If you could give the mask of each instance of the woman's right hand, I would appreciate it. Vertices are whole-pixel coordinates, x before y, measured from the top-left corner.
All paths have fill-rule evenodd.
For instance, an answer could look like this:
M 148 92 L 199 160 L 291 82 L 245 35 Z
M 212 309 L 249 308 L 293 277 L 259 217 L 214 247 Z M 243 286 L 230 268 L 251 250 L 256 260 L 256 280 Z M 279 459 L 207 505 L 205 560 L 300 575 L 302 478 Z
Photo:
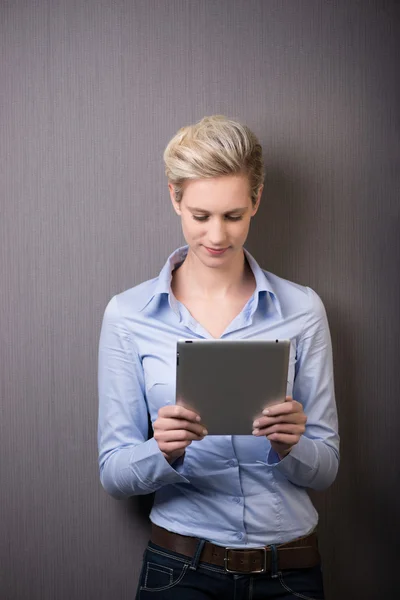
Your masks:
M 202 424 L 200 416 L 195 412 L 180 405 L 167 405 L 159 409 L 157 420 L 153 423 L 154 437 L 157 442 L 160 449 L 166 459 L 171 463 L 185 453 L 186 447 L 190 445 L 193 440 L 202 440 L 208 433 Z

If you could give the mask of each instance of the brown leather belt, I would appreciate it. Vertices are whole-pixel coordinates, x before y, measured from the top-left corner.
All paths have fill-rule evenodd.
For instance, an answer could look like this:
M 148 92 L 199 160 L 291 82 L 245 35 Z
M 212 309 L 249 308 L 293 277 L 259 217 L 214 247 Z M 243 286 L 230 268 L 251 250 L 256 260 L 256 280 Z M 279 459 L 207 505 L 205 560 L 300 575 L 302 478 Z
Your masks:
M 262 573 L 271 571 L 273 555 L 270 546 L 243 549 L 224 547 L 205 542 L 199 561 L 223 568 L 228 572 L 239 573 Z M 319 564 L 320 560 L 317 541 L 317 536 L 315 532 L 286 544 L 276 545 L 277 561 L 274 570 L 278 571 L 288 569 L 310 568 Z M 182 555 L 191 559 L 195 556 L 200 540 L 194 537 L 185 536 L 168 531 L 152 523 L 152 530 L 151 541 L 158 546 Z

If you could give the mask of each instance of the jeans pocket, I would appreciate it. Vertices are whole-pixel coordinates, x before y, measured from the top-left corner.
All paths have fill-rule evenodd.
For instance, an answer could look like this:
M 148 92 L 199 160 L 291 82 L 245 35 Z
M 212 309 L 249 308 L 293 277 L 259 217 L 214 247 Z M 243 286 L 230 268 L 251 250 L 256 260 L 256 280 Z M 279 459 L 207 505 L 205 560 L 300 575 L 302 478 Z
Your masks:
M 140 590 L 154 592 L 167 590 L 177 585 L 183 578 L 189 566 L 187 563 L 183 563 L 165 555 L 165 557 L 161 554 L 150 549 L 145 552 L 140 584 Z
M 290 571 L 279 572 L 278 575 L 279 581 L 282 587 L 295 598 L 299 598 L 303 600 L 324 600 L 324 596 L 322 574 L 320 567 L 319 566 L 308 569 L 301 569 Z

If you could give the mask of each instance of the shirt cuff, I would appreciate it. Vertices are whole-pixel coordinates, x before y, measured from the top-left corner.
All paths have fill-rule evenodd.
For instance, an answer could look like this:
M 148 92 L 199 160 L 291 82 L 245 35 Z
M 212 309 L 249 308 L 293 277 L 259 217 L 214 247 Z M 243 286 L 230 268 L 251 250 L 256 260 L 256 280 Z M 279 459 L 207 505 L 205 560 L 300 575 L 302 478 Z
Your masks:
M 151 438 L 145 442 L 138 445 L 135 449 L 134 455 L 131 467 L 136 476 L 146 485 L 154 491 L 165 485 L 180 483 L 189 483 L 189 481 L 174 468 L 166 459 L 160 449 L 155 439 Z M 176 466 L 179 468 L 179 462 Z
M 316 472 L 318 464 L 318 450 L 313 440 L 302 435 L 299 441 L 283 459 L 280 459 L 278 455 L 272 447 L 269 452 L 267 458 L 267 466 L 277 469 L 290 480 L 301 485 L 306 485 L 312 477 L 312 473 Z

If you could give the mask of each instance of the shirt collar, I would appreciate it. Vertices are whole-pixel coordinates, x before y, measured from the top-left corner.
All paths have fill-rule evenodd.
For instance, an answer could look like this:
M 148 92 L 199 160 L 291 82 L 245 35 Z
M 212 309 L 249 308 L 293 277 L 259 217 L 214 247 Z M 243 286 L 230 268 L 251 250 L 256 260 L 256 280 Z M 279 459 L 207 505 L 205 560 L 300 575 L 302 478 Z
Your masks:
M 263 292 L 270 295 L 272 297 L 273 303 L 280 317 L 282 318 L 282 312 L 280 302 L 271 282 L 270 281 L 267 274 L 259 265 L 252 255 L 244 248 L 243 249 L 247 260 L 255 278 L 256 284 L 255 296 L 259 296 Z
M 150 296 L 146 298 L 144 304 L 138 309 L 141 311 L 151 304 L 154 299 L 164 294 L 169 296 L 171 291 L 171 282 L 173 270 L 185 260 L 188 250 L 188 245 L 176 249 L 168 258 L 160 273 Z M 274 304 L 280 316 L 282 316 L 281 307 L 277 296 L 271 283 L 268 278 L 267 274 L 263 271 L 251 254 L 244 248 L 244 253 L 255 278 L 256 286 L 255 295 L 264 292 L 269 294 L 273 297 Z M 171 304 L 172 297 L 169 299 Z

